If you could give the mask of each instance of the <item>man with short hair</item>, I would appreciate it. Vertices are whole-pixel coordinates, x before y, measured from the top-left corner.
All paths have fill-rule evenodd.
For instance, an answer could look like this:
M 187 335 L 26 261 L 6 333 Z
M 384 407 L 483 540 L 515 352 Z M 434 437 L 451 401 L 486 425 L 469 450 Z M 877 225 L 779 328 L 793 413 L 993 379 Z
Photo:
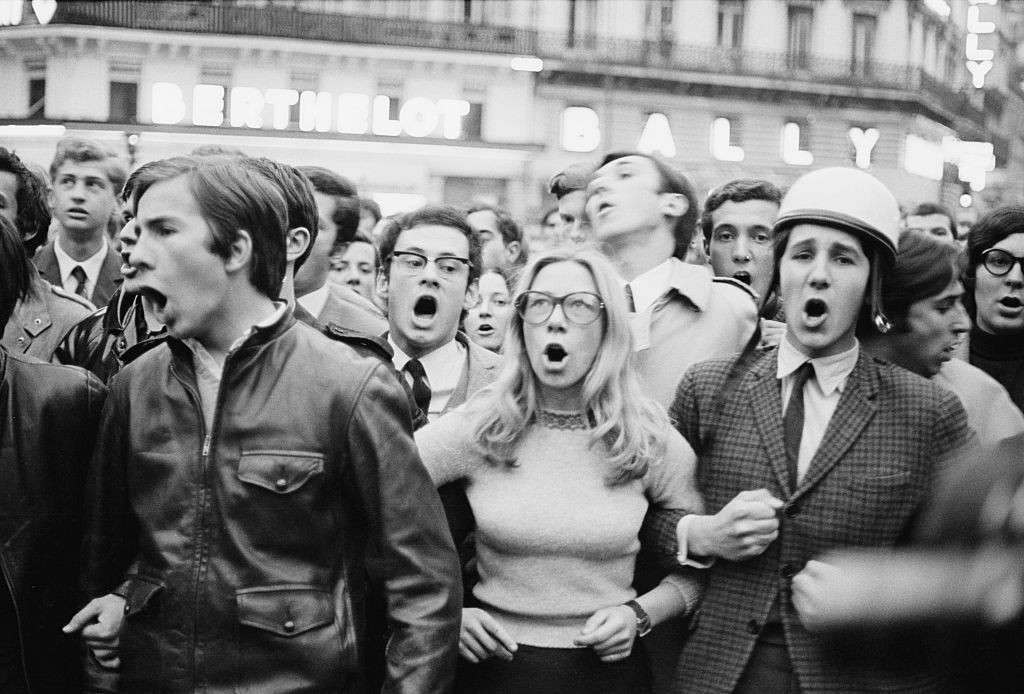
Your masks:
M 47 282 L 33 266 L 30 289 L 16 305 L 3 331 L 0 343 L 13 354 L 25 354 L 50 362 L 61 338 L 70 328 L 89 314 L 93 307 L 88 300 Z M 45 241 L 50 223 L 50 215 L 43 186 L 16 154 L 0 146 L 0 216 L 6 217 L 18 231 L 25 249 L 30 258 Z
M 366 555 L 380 551 L 390 628 L 385 689 L 397 692 L 446 692 L 457 655 L 460 587 L 457 562 L 437 497 L 415 450 L 405 396 L 387 366 L 296 322 L 285 302 L 275 301 L 285 272 L 287 216 L 284 198 L 270 180 L 236 161 L 179 157 L 142 166 L 132 195 L 139 235 L 129 257 L 135 288 L 171 337 L 125 367 L 112 383 L 88 490 L 84 587 L 94 598 L 64 629 L 78 630 L 100 655 L 118 644 L 123 691 L 362 691 L 363 605 Z
M 481 273 L 493 268 L 498 268 L 514 277 L 526 263 L 528 250 L 522 229 L 506 210 L 496 206 L 485 204 L 476 204 L 469 208 L 466 215 L 469 223 L 480 236 L 482 261 Z
M 711 191 L 705 201 L 698 222 L 714 274 L 720 277 L 731 277 L 751 287 L 757 299 L 760 314 L 762 318 L 779 320 L 779 301 L 771 292 L 774 273 L 773 242 L 773 227 L 782 197 L 781 191 L 770 181 L 751 179 L 736 179 Z
M 355 236 L 359 223 L 359 203 L 354 184 L 338 174 L 323 167 L 303 166 L 297 169 L 309 180 L 318 212 L 318 233 L 313 240 L 309 256 L 295 275 L 295 296 L 301 306 L 324 325 L 335 324 L 345 329 L 366 334 L 380 334 L 386 329 L 386 322 L 377 307 L 348 287 L 330 281 L 331 258 Z
M 915 230 L 930 234 L 947 243 L 955 244 L 957 240 L 957 228 L 953 215 L 944 207 L 938 204 L 930 202 L 925 202 L 918 205 L 906 215 L 903 227 L 907 230 Z
M 907 533 L 942 466 L 974 437 L 956 395 L 902 369 L 863 352 L 856 336 L 859 323 L 888 328 L 883 302 L 886 275 L 895 259 L 899 232 L 898 202 L 879 180 L 858 169 L 835 167 L 811 172 L 795 182 L 783 200 L 775 226 L 775 254 L 787 329 L 778 347 L 705 362 L 687 371 L 669 414 L 698 455 L 698 480 L 707 505 L 707 515 L 691 515 L 662 529 L 677 542 L 678 560 L 685 563 L 714 561 L 696 624 L 683 651 L 676 677 L 676 692 L 707 692 L 894 691 L 923 692 L 936 690 L 927 673 L 882 674 L 863 654 L 847 653 L 831 660 L 806 627 L 816 621 L 816 605 L 807 598 L 831 568 L 817 558 L 831 549 L 891 546 Z
M 575 243 L 582 243 L 590 239 L 590 230 L 585 210 L 587 196 L 586 188 L 593 171 L 593 166 L 577 164 L 568 167 L 564 170 L 555 174 L 548 182 L 548 190 L 556 199 L 558 212 L 562 225 L 560 237 Z
M 59 141 L 50 169 L 52 184 L 51 201 L 59 232 L 55 240 L 38 251 L 33 259 L 44 279 L 90 301 L 94 306 L 107 305 L 121 279 L 119 256 L 107 241 L 108 225 L 118 205 L 117 196 L 125 181 L 126 171 L 116 155 L 96 141 L 70 136 Z

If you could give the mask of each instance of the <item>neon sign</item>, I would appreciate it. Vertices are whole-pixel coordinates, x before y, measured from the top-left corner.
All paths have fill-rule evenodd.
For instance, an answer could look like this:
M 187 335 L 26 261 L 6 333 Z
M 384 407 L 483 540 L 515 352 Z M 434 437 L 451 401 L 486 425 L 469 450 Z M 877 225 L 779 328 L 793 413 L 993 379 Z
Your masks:
M 298 106 L 298 128 L 303 131 L 328 132 L 332 130 L 345 134 L 371 134 L 395 137 L 403 135 L 418 138 L 437 136 L 454 140 L 462 135 L 462 120 L 471 111 L 469 102 L 458 99 L 431 100 L 423 97 L 410 98 L 400 105 L 396 119 L 391 117 L 391 97 L 383 95 L 372 96 L 355 93 L 343 93 L 336 96 L 326 92 L 302 91 L 274 88 L 262 90 L 251 87 L 236 87 L 228 90 L 218 85 L 199 84 L 192 89 L 191 115 L 182 88 L 175 83 L 157 82 L 152 87 L 152 121 L 157 124 L 175 125 L 183 122 L 189 115 L 192 125 L 218 127 L 228 124 L 237 128 L 286 130 L 291 122 L 292 107 Z
M 995 33 L 996 27 L 995 23 L 981 20 L 981 5 L 995 6 L 997 0 L 969 0 L 970 5 L 967 9 L 967 30 L 965 54 L 967 60 L 966 66 L 972 77 L 973 86 L 979 89 L 985 87 L 985 78 L 992 68 L 995 55 L 994 50 L 979 48 L 979 36 Z

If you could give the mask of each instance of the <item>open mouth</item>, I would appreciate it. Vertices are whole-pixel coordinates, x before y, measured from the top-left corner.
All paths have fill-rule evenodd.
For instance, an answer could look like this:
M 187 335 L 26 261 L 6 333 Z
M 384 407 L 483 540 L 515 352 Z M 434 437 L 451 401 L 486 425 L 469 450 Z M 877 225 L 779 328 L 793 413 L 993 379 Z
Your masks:
M 142 299 L 150 303 L 151 306 L 156 309 L 163 309 L 166 305 L 167 301 L 167 297 L 160 292 L 150 287 L 140 287 L 136 290 Z
M 804 311 L 809 318 L 818 318 L 824 315 L 828 309 L 827 305 L 822 299 L 810 299 L 805 303 Z
M 429 318 L 434 316 L 437 312 L 438 306 L 436 297 L 431 296 L 423 296 L 418 299 L 414 305 L 413 310 L 415 316 Z
M 751 274 L 746 271 L 741 270 L 733 273 L 733 278 L 748 285 L 751 285 L 752 279 Z
M 999 302 L 1002 306 L 1012 309 L 1018 309 L 1024 306 L 1024 302 L 1022 302 L 1020 298 L 1013 296 L 1007 296 L 1000 299 Z
M 486 335 L 492 334 L 494 331 L 494 327 L 491 325 L 486 323 L 482 323 L 478 326 L 477 331 L 479 334 Z
M 545 348 L 544 353 L 548 360 L 553 363 L 560 363 L 569 355 L 561 345 L 555 344 L 550 344 Z

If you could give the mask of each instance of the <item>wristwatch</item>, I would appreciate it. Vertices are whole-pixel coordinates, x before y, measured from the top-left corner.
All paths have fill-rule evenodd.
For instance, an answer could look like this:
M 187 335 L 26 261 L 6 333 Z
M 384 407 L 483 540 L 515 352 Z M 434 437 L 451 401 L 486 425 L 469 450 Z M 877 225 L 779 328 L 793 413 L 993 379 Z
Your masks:
M 637 636 L 643 637 L 650 633 L 652 629 L 650 617 L 640 604 L 635 600 L 631 600 L 624 604 L 633 611 L 636 617 Z

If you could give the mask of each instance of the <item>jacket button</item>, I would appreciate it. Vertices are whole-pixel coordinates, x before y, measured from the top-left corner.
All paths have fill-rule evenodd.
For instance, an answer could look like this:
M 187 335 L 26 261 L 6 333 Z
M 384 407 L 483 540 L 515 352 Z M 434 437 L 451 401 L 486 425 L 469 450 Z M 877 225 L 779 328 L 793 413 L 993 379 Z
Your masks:
M 25 341 L 25 337 L 23 336 L 21 336 L 17 338 L 17 342 L 22 345 Z
M 37 318 L 34 320 L 35 325 L 41 325 L 43 319 Z
M 280 478 L 276 480 L 275 485 L 277 489 L 281 490 L 285 489 L 288 485 L 288 480 L 284 478 Z
M 757 620 L 751 619 L 747 625 L 748 630 L 751 634 L 755 635 L 759 634 L 760 630 L 760 625 Z
M 787 505 L 784 510 L 784 514 L 789 518 L 793 518 L 799 515 L 801 511 L 800 507 L 797 503 L 792 503 Z
M 791 564 L 787 564 L 781 568 L 781 576 L 786 579 L 790 579 L 796 575 L 797 571 L 795 567 Z
M 293 620 L 289 620 L 283 623 L 283 629 L 287 632 L 292 633 L 295 629 L 295 624 Z

